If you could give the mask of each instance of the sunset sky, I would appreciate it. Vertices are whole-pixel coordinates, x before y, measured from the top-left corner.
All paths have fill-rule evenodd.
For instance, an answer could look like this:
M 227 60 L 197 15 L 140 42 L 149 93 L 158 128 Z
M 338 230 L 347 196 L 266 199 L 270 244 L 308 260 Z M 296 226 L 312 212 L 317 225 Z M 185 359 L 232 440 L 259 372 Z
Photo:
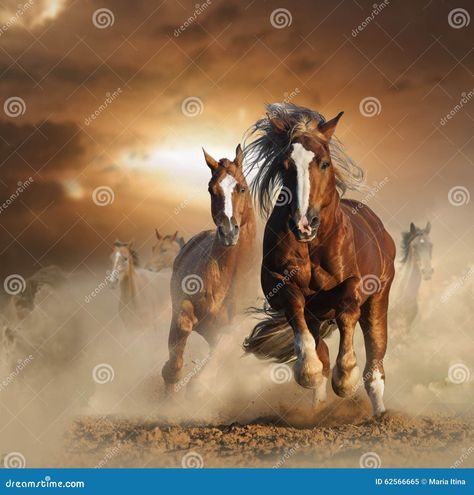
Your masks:
M 53 262 L 73 271 L 106 264 L 113 240 L 135 238 L 144 260 L 148 257 L 156 226 L 165 234 L 178 230 L 186 239 L 211 224 L 207 186 L 209 172 L 202 157 L 201 146 L 216 158 L 231 158 L 246 129 L 264 113 L 264 103 L 287 100 L 313 108 L 329 118 L 344 110 L 337 132 L 347 151 L 367 172 L 368 184 L 384 183 L 368 204 L 377 212 L 397 240 L 410 221 L 423 225 L 432 220 L 436 262 L 444 279 L 473 261 L 474 95 L 473 3 L 468 1 L 416 0 L 411 2 L 346 0 L 327 1 L 215 0 L 200 3 L 184 0 L 136 1 L 0 0 L 0 198 L 5 202 L 30 175 L 34 181 L 0 212 L 2 276 L 17 272 L 26 275 Z

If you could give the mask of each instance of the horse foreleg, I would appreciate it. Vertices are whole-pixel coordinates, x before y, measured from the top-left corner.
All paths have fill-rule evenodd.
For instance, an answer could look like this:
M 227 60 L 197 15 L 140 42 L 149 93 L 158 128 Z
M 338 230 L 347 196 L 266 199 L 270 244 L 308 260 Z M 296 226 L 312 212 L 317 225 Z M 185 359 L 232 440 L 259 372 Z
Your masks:
M 321 386 L 314 390 L 313 401 L 314 406 L 321 402 L 325 402 L 327 398 L 327 383 L 330 372 L 330 367 L 329 350 L 327 345 L 324 340 L 320 336 L 320 330 L 321 324 L 319 320 L 313 319 L 307 315 L 306 320 L 312 334 L 316 341 L 316 353 L 322 364 L 322 374 L 323 376 Z
M 355 327 L 360 316 L 360 297 L 358 293 L 359 279 L 354 276 L 344 282 L 344 284 L 341 301 L 336 310 L 336 320 L 340 333 L 340 341 L 338 354 L 332 376 L 332 386 L 335 393 L 341 397 L 348 397 L 354 394 L 358 387 L 359 379 L 360 374 L 353 345 L 353 339 Z
M 381 415 L 385 410 L 383 399 L 385 376 L 383 362 L 387 346 L 387 323 L 388 301 L 390 284 L 387 284 L 380 292 L 371 296 L 364 304 L 361 309 L 361 315 L 360 322 L 363 332 L 367 359 L 364 374 L 364 384 L 371 401 L 374 415 Z
M 176 385 L 179 381 L 184 362 L 183 356 L 187 340 L 193 329 L 196 319 L 194 313 L 192 302 L 185 300 L 181 305 L 179 312 L 173 316 L 168 341 L 169 359 L 162 368 L 162 375 L 165 382 L 166 390 L 166 394 L 169 395 L 176 390 Z

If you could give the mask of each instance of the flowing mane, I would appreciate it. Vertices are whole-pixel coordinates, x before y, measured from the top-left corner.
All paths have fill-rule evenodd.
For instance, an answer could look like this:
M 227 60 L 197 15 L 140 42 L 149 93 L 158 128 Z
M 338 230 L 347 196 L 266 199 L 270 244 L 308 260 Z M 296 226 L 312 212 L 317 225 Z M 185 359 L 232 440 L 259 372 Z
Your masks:
M 417 227 L 415 232 L 408 231 L 402 232 L 401 251 L 401 263 L 405 263 L 408 259 L 410 244 L 415 238 L 423 233 L 423 229 Z
M 281 168 L 280 163 L 291 145 L 295 131 L 302 132 L 309 131 L 309 124 L 315 121 L 319 123 L 325 122 L 325 118 L 317 112 L 307 108 L 288 103 L 266 104 L 267 116 L 257 121 L 246 133 L 244 153 L 246 160 L 246 173 L 251 174 L 257 172 L 250 185 L 254 198 L 263 216 L 268 216 L 273 206 L 275 195 L 282 185 Z M 330 149 L 331 157 L 335 167 L 337 188 L 342 196 L 346 190 L 363 190 L 365 185 L 364 172 L 345 152 L 341 143 L 337 138 L 333 137 L 330 143 Z M 277 132 L 269 119 L 273 117 L 277 117 L 285 123 L 286 133 Z M 254 140 L 247 144 L 247 140 Z

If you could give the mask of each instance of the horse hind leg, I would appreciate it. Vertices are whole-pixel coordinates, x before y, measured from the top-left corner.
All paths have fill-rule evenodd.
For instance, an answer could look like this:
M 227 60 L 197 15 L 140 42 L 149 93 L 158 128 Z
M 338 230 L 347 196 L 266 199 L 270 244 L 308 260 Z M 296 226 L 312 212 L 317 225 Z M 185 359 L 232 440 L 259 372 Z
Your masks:
M 169 358 L 162 369 L 162 376 L 165 382 L 167 396 L 176 391 L 178 382 L 180 381 L 182 369 L 184 365 L 184 352 L 187 340 L 192 331 L 196 321 L 192 304 L 188 299 L 181 304 L 181 307 L 177 313 L 173 315 L 170 330 L 168 342 Z
M 390 284 L 388 283 L 381 291 L 371 296 L 364 304 L 361 308 L 361 316 L 359 321 L 363 332 L 367 359 L 363 379 L 366 391 L 371 401 L 374 415 L 379 416 L 385 412 L 385 408 L 383 398 L 385 379 L 383 360 L 385 356 L 387 345 L 387 320 L 388 304 Z

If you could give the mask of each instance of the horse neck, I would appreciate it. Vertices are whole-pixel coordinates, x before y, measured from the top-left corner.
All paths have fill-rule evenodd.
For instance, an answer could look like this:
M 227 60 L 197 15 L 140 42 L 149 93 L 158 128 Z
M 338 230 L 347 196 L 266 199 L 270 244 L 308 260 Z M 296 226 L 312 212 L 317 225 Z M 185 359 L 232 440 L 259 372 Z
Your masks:
M 329 204 L 326 205 L 322 211 L 324 214 L 320 216 L 320 224 L 318 228 L 318 237 L 322 238 L 326 238 L 328 233 L 334 232 L 337 225 L 343 225 L 341 218 L 343 214 L 343 211 L 340 205 L 340 198 L 336 188 L 335 188 Z
M 122 280 L 121 287 L 121 294 L 124 305 L 135 300 L 136 294 L 135 268 L 132 256 L 130 256 L 128 262 L 127 271 Z
M 421 283 L 421 271 L 414 255 L 411 249 L 409 249 L 409 253 L 400 270 L 400 280 L 399 285 L 400 295 L 403 299 L 410 300 L 416 299 Z

